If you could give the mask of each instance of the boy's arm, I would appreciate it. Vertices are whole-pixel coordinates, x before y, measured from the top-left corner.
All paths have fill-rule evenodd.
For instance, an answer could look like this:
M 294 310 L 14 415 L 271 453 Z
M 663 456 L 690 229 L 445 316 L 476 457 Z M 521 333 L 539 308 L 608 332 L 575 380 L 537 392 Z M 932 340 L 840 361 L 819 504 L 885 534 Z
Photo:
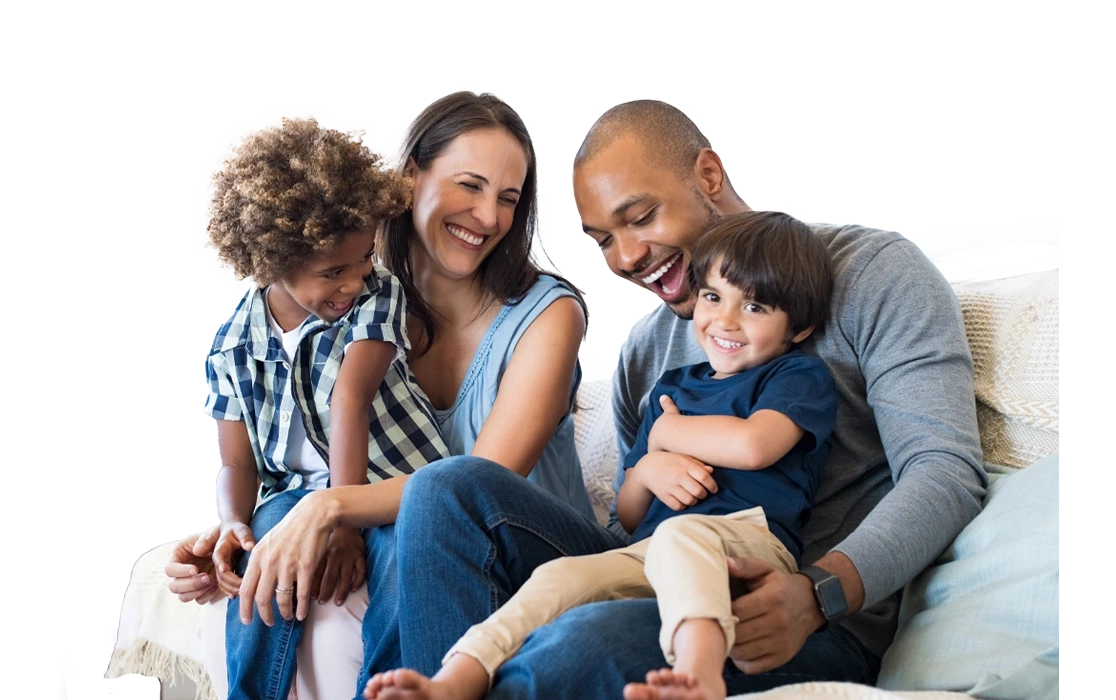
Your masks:
M 329 466 L 331 487 L 368 484 L 367 476 L 369 455 L 368 447 L 369 412 L 396 352 L 396 346 L 388 342 L 373 340 L 361 340 L 348 345 L 334 386 L 330 409 Z
M 805 436 L 805 431 L 786 415 L 778 411 L 765 409 L 755 411 L 749 418 L 722 415 L 690 416 L 681 415 L 671 399 L 664 395 L 661 399 L 663 413 L 651 429 L 648 443 L 649 451 L 664 451 L 689 455 L 705 463 L 732 469 L 757 470 L 769 467 L 789 452 Z
M 237 420 L 217 420 L 219 449 L 221 462 L 216 485 L 218 514 L 220 521 L 220 533 L 214 548 L 212 557 L 216 568 L 219 587 L 228 595 L 235 598 L 240 582 L 233 571 L 233 558 L 238 550 L 251 551 L 255 541 L 249 526 L 256 502 L 258 483 L 257 465 L 245 422 Z

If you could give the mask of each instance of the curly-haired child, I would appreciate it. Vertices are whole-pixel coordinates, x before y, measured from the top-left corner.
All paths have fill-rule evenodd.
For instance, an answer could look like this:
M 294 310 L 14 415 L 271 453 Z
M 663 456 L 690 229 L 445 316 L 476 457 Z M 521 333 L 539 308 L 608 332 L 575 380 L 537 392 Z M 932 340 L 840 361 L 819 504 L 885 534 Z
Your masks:
M 358 141 L 338 131 L 320 128 L 314 120 L 284 120 L 282 126 L 250 134 L 216 175 L 208 233 L 222 260 L 255 283 L 217 333 L 206 363 L 210 391 L 205 410 L 217 420 L 221 465 L 217 481 L 217 503 L 221 526 L 213 557 L 220 588 L 235 599 L 252 547 L 309 493 L 322 488 L 362 484 L 404 475 L 448 454 L 431 407 L 406 364 L 405 300 L 400 282 L 373 260 L 373 243 L 379 223 L 404 211 L 410 201 L 408 184 Z M 340 602 L 367 579 L 372 596 L 372 532 L 342 527 L 330 533 L 327 551 L 310 591 L 296 591 L 292 581 L 269 581 L 281 618 L 277 622 L 271 605 L 243 625 L 235 601 L 228 603 L 226 638 L 230 698 L 285 697 L 294 673 L 293 653 L 301 635 L 301 621 L 290 613 L 296 597 Z
M 631 546 L 595 555 L 555 559 L 537 568 L 524 586 L 486 621 L 473 627 L 446 653 L 441 670 L 430 680 L 408 669 L 377 674 L 367 684 L 363 696 L 369 700 L 480 700 L 500 666 L 517 651 L 530 633 L 575 606 L 603 600 L 657 597 L 662 622 L 660 640 L 664 656 L 675 668 L 650 672 L 645 683 L 627 685 L 624 698 L 686 700 L 725 699 L 724 664 L 734 641 L 736 619 L 732 614 L 727 557 L 757 557 L 782 571 L 797 573 L 804 525 L 810 514 L 836 418 L 837 397 L 834 381 L 824 362 L 797 347 L 827 319 L 832 286 L 831 263 L 826 245 L 803 223 L 778 212 L 751 212 L 720 218 L 695 244 L 691 266 L 698 297 L 692 325 L 708 362 L 666 371 L 654 388 L 637 439 L 624 461 L 627 474 L 616 500 L 620 523 L 633 535 Z

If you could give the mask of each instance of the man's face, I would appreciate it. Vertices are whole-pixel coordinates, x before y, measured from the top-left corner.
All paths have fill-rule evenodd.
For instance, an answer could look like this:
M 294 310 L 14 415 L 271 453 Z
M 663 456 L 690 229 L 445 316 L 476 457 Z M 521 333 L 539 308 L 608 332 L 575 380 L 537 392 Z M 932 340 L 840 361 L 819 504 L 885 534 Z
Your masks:
M 694 177 L 684 177 L 646 156 L 639 141 L 631 136 L 622 136 L 574 171 L 574 194 L 585 232 L 598 244 L 611 271 L 617 275 L 654 292 L 681 318 L 692 318 L 696 295 L 689 285 L 690 248 L 708 225 L 719 216 L 713 205 L 700 194 Z

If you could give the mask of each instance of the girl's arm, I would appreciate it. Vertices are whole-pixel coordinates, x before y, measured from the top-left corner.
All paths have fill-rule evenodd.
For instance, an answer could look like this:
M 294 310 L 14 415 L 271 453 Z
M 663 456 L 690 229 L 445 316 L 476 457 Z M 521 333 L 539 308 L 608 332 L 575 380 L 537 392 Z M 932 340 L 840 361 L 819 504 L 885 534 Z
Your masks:
M 369 411 L 396 352 L 396 346 L 388 342 L 372 340 L 362 340 L 348 344 L 333 391 L 330 408 L 329 467 L 331 487 L 367 484 L 368 452 Z
M 570 410 L 570 393 L 579 347 L 586 328 L 585 316 L 579 303 L 573 297 L 563 297 L 550 304 L 535 320 L 521 337 L 501 381 L 495 402 L 473 447 L 472 455 L 487 458 L 525 477 L 530 473 L 561 421 Z
M 668 397 L 663 397 L 662 404 L 664 412 L 652 427 L 648 442 L 650 451 L 664 451 L 690 455 L 703 463 L 731 469 L 756 470 L 766 468 L 787 454 L 806 433 L 786 415 L 772 410 L 758 410 L 748 418 L 721 415 L 693 416 L 682 416 Z

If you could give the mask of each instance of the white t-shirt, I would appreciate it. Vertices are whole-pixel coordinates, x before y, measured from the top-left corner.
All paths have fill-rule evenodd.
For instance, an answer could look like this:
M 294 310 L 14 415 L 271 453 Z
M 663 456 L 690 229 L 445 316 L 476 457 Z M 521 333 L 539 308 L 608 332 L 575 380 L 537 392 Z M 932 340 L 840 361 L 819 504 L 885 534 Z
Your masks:
M 302 413 L 297 407 L 297 401 L 290 419 L 289 436 L 285 460 L 288 467 L 303 475 L 303 488 L 314 490 L 327 488 L 329 477 L 328 465 L 308 438 Z M 265 304 L 269 324 L 274 332 L 281 338 L 288 365 L 293 364 L 293 359 L 300 337 L 301 325 L 288 332 L 283 331 L 272 315 L 269 305 Z M 288 382 L 288 391 L 292 391 L 293 384 Z

